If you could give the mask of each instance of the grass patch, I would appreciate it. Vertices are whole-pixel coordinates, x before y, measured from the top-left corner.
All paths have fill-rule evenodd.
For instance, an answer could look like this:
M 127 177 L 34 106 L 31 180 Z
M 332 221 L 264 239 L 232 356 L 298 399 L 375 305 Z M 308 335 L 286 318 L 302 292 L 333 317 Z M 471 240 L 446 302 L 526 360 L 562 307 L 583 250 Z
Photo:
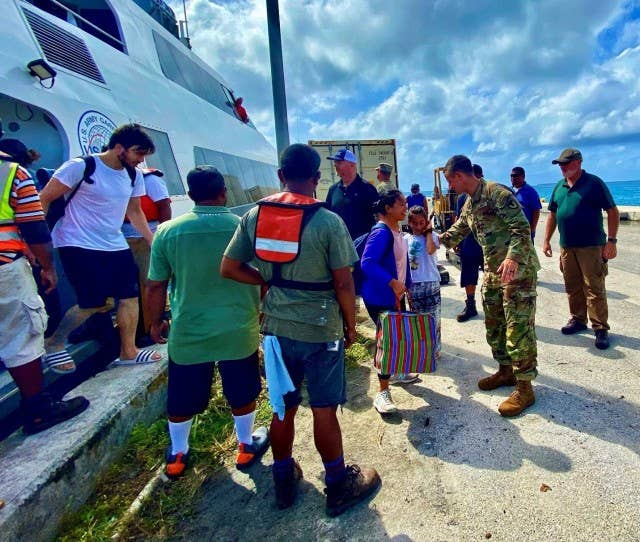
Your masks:
M 356 341 L 345 353 L 345 362 L 347 370 L 363 363 L 371 363 L 373 358 L 373 354 L 375 350 L 375 341 L 364 337 L 359 334 Z
M 206 479 L 222 467 L 224 459 L 234 450 L 236 444 L 232 415 L 225 399 L 218 379 L 214 382 L 211 399 L 207 411 L 195 418 L 190 437 L 190 456 L 191 466 L 180 480 L 161 485 L 144 504 L 138 513 L 121 532 L 123 540 L 146 540 L 152 538 L 162 538 L 172 534 L 179 523 L 192 514 L 191 504 L 194 497 Z M 107 542 L 120 527 L 119 522 L 130 505 L 149 481 L 158 467 L 164 463 L 165 450 L 169 443 L 166 418 L 162 418 L 150 425 L 135 425 L 118 461 L 100 478 L 92 495 L 79 511 L 68 515 L 63 519 L 57 540 L 61 542 Z M 359 336 L 356 343 L 345 353 L 347 370 L 363 363 L 371 363 L 374 341 Z M 256 425 L 269 425 L 272 413 L 264 390 L 258 400 Z
M 136 425 L 118 461 L 100 478 L 92 495 L 79 511 L 68 515 L 63 519 L 57 540 L 61 542 L 109 541 L 118 527 L 120 519 L 160 465 L 164 463 L 165 450 L 169 443 L 166 418 L 162 417 L 151 425 Z M 193 497 L 207 477 L 221 467 L 225 456 L 233 450 L 236 444 L 231 412 L 222 393 L 218 379 L 214 384 L 208 410 L 195 418 L 190 437 L 191 467 L 181 480 L 161 485 L 155 492 L 153 498 L 147 500 L 138 514 L 125 529 L 123 539 L 143 539 L 172 533 L 176 524 L 191 511 L 189 507 Z M 258 400 L 256 425 L 269 424 L 271 417 L 271 410 L 264 392 Z

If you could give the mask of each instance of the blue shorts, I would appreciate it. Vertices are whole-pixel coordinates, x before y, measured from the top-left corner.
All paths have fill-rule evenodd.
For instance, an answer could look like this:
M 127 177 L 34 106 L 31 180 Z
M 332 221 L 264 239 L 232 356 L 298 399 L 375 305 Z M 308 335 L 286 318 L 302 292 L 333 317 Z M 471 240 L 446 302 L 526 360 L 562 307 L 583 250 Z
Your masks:
M 346 403 L 346 379 L 344 359 L 344 341 L 316 343 L 299 341 L 279 336 L 277 338 L 280 345 L 284 362 L 296 389 L 284 395 L 285 410 L 299 405 L 302 401 L 301 389 L 303 380 L 306 380 L 306 385 L 309 398 L 309 406 L 313 408 L 323 408 L 337 406 Z
M 78 306 L 83 309 L 96 308 L 104 306 L 108 298 L 123 299 L 137 298 L 139 293 L 138 276 L 138 270 L 130 249 L 115 251 L 102 251 L 69 246 L 59 248 L 59 253 L 64 271 L 76 294 Z
M 168 381 L 167 412 L 170 417 L 190 417 L 205 411 L 210 399 L 214 373 L 216 362 L 207 362 L 196 364 L 178 364 L 169 358 L 168 371 Z M 218 371 L 221 377 L 223 393 L 232 410 L 241 408 L 256 400 L 262 388 L 260 377 L 258 351 L 246 358 L 235 360 L 226 360 L 217 362 Z

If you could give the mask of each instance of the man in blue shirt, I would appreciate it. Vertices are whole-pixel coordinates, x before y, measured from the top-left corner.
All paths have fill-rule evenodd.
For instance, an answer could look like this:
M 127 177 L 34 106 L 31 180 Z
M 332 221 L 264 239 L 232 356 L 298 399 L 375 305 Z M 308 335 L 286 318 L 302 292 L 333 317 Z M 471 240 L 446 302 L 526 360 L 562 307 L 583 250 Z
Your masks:
M 531 231 L 531 238 L 534 239 L 537 225 L 540 214 L 541 205 L 540 198 L 536 190 L 525 182 L 525 171 L 521 166 L 512 167 L 511 175 L 510 175 L 514 193 L 516 198 L 520 204 L 527 219 L 530 225 Z

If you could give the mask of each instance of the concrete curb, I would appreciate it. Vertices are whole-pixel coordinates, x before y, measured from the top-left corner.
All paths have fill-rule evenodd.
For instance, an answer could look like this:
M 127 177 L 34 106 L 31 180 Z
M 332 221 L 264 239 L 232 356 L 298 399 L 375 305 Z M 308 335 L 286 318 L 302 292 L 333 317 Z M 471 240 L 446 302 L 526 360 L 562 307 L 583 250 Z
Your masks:
M 68 396 L 83 395 L 91 401 L 90 408 L 76 418 L 33 436 L 25 437 L 19 431 L 0 444 L 0 455 L 3 459 L 0 465 L 0 498 L 6 502 L 0 512 L 0 542 L 20 540 L 44 541 L 53 539 L 64 514 L 79 509 L 91 494 L 98 476 L 117 458 L 135 423 L 151 423 L 163 414 L 166 404 L 166 361 L 135 367 L 115 367 L 101 373 L 76 388 Z

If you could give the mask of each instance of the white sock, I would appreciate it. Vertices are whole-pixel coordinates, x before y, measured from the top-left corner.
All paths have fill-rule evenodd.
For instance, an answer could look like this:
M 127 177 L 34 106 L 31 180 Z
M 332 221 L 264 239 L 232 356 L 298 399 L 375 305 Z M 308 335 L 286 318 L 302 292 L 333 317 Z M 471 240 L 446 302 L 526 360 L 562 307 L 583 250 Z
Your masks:
M 176 455 L 180 453 L 186 454 L 189 449 L 188 441 L 191 427 L 193 422 L 193 418 L 183 422 L 173 422 L 169 421 L 169 428 L 172 450 L 172 455 Z
M 253 428 L 255 417 L 255 410 L 251 413 L 239 416 L 233 416 L 234 420 L 237 437 L 239 443 L 250 444 L 253 442 L 252 437 Z

